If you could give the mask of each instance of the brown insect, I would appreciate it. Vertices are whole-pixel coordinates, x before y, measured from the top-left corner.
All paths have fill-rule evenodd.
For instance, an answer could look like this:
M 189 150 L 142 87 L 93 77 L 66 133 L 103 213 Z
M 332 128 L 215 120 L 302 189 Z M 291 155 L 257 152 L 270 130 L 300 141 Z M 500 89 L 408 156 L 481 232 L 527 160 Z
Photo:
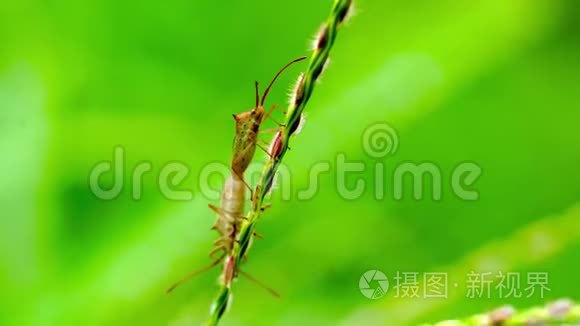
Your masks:
M 275 76 L 260 99 L 258 82 L 256 82 L 256 105 L 252 110 L 238 114 L 233 115 L 236 123 L 231 166 L 232 173 L 230 177 L 226 179 L 221 197 L 221 208 L 213 205 L 208 205 L 217 215 L 217 220 L 212 228 L 218 232 L 220 236 L 214 243 L 215 247 L 209 254 L 210 258 L 219 252 L 223 252 L 220 256 L 207 266 L 191 273 L 167 289 L 167 293 L 196 275 L 212 268 L 220 263 L 227 257 L 224 267 L 223 282 L 229 287 L 238 273 L 263 287 L 274 295 L 279 296 L 276 292 L 261 283 L 249 275 L 238 269 L 232 253 L 242 221 L 246 219 L 244 215 L 246 188 L 251 189 L 244 179 L 244 173 L 253 159 L 257 147 L 261 148 L 268 153 L 258 142 L 258 136 L 264 117 L 269 118 L 276 106 L 274 106 L 266 113 L 264 109 L 264 104 L 271 88 L 282 73 L 293 64 L 307 58 L 301 57 L 292 61 L 282 68 Z
M 295 63 L 306 59 L 306 57 L 300 57 L 290 62 L 279 71 L 266 89 L 260 101 L 258 81 L 256 83 L 256 102 L 255 106 L 252 110 L 238 114 L 232 115 L 236 121 L 236 134 L 234 139 L 233 152 L 233 156 L 231 166 L 233 172 L 239 176 L 243 176 L 243 174 L 248 167 L 254 155 L 257 146 L 261 148 L 268 153 L 264 148 L 259 145 L 258 140 L 259 129 L 265 116 L 267 120 L 277 105 L 273 105 L 267 114 L 264 109 L 265 101 L 271 88 L 279 76 L 288 68 Z

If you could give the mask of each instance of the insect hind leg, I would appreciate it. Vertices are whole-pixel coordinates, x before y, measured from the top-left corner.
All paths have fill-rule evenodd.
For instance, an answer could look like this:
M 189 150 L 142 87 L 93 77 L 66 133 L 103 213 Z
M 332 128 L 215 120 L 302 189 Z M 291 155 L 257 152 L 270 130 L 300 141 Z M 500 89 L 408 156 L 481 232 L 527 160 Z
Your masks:
M 277 298 L 281 298 L 281 295 L 275 290 L 253 277 L 247 273 L 243 271 L 238 268 L 237 272 L 245 278 L 249 280 L 263 289 L 267 291 L 272 295 Z
M 182 278 L 182 279 L 172 285 L 166 290 L 166 294 L 170 293 L 176 288 L 189 280 L 193 277 L 210 269 L 214 267 L 220 263 L 225 257 L 225 254 L 224 254 L 206 266 L 200 269 L 196 270 Z

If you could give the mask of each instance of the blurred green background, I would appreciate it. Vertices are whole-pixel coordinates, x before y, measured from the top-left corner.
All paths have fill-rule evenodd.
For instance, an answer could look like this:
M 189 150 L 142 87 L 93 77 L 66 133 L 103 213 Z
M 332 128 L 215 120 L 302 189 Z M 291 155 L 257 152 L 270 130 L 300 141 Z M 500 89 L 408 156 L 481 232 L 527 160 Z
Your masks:
M 580 205 L 580 132 L 580 7 L 577 0 L 418 0 L 359 0 L 357 14 L 339 34 L 330 66 L 307 107 L 308 121 L 285 160 L 293 172 L 292 185 L 295 190 L 307 184 L 309 167 L 320 161 L 333 162 L 338 152 L 374 167 L 375 160 L 364 153 L 360 140 L 365 129 L 377 122 L 386 122 L 398 131 L 399 151 L 386 159 L 387 182 L 394 166 L 403 162 L 433 162 L 443 171 L 443 198 L 415 200 L 409 187 L 403 200 L 395 201 L 388 181 L 385 200 L 376 201 L 370 188 L 357 200 L 343 200 L 337 192 L 334 173 L 321 175 L 318 195 L 307 201 L 273 199 L 273 208 L 265 213 L 258 227 L 266 239 L 255 242 L 245 270 L 283 293 L 283 300 L 276 300 L 244 278 L 236 282 L 234 304 L 223 324 L 296 325 L 366 324 L 405 325 L 464 316 L 508 303 L 523 308 L 562 297 L 580 299 Z M 208 230 L 216 218 L 206 207 L 210 201 L 199 195 L 199 172 L 207 163 L 229 160 L 233 131 L 232 114 L 252 108 L 254 79 L 265 84 L 282 65 L 294 57 L 310 54 L 310 40 L 330 11 L 331 1 L 202 1 L 196 0 L 142 1 L 23 1 L 0 3 L 0 281 L 0 325 L 188 325 L 203 322 L 216 291 L 217 269 L 204 273 L 166 297 L 162 291 L 182 275 L 209 262 L 207 254 L 216 235 Z M 396 299 L 392 289 L 381 300 L 368 300 L 358 289 L 360 275 L 377 268 L 391 278 L 397 271 L 448 272 L 451 285 L 447 299 Z M 465 275 L 471 271 L 549 272 L 547 297 L 466 299 Z M 111 160 L 116 145 L 126 148 L 125 188 L 117 200 L 101 201 L 88 190 L 89 171 L 100 161 Z M 192 172 L 179 188 L 194 190 L 194 201 L 167 201 L 159 192 L 156 177 L 165 164 L 173 161 L 186 162 Z M 462 161 L 476 162 L 484 173 L 473 187 L 481 194 L 478 201 L 461 201 L 450 191 L 450 172 Z M 145 176 L 143 199 L 131 199 L 130 171 L 141 161 L 151 161 L 155 171 Z M 287 92 L 304 63 L 282 76 L 268 102 L 286 104 Z M 374 183 L 373 168 L 358 176 Z

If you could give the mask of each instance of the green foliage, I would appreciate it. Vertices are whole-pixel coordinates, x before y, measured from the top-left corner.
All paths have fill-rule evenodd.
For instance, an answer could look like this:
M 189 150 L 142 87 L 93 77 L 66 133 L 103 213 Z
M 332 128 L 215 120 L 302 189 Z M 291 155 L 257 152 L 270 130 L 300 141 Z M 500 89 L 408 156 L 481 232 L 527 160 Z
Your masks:
M 283 158 L 292 173 L 272 194 L 272 208 L 261 215 L 257 231 L 266 238 L 254 242 L 244 270 L 284 294 L 278 301 L 243 279 L 235 283 L 235 298 L 222 324 L 410 325 L 467 316 L 508 304 L 522 310 L 560 297 L 580 298 L 580 288 L 571 285 L 578 279 L 580 240 L 580 185 L 578 181 L 580 101 L 580 8 L 576 0 L 432 0 L 410 1 L 357 0 L 357 13 L 332 48 L 332 63 L 308 104 L 306 127 Z M 268 80 L 281 63 L 305 53 L 305 37 L 317 32 L 333 1 L 230 1 L 225 5 L 199 0 L 119 1 L 26 0 L 0 2 L 0 285 L 0 325 L 198 325 L 206 320 L 220 270 L 214 269 L 166 296 L 163 291 L 185 272 L 208 264 L 207 253 L 212 249 L 214 214 L 206 207 L 219 201 L 200 194 L 201 169 L 218 161 L 228 166 L 235 123 L 230 114 L 250 109 L 254 103 L 253 80 Z M 486 267 L 507 272 L 546 271 L 550 275 L 547 297 L 466 299 L 465 274 Z M 413 200 L 409 181 L 402 200 L 393 199 L 393 169 L 404 162 L 432 162 L 439 167 L 444 181 L 441 200 Z M 394 298 L 393 278 L 397 271 L 448 272 L 452 286 L 447 299 L 425 300 Z M 99 200 L 87 188 L 88 173 L 100 161 L 110 161 L 117 144 L 125 149 L 125 186 L 117 200 Z M 336 157 L 341 154 L 368 167 L 345 180 L 351 190 L 359 179 L 374 185 L 376 162 L 385 163 L 385 199 L 377 200 L 371 185 L 356 200 L 344 200 L 337 191 Z M 365 129 L 378 122 L 386 122 L 398 132 L 398 152 L 380 160 L 368 156 L 361 145 Z M 481 198 L 473 202 L 460 201 L 451 189 L 450 172 L 462 161 L 476 162 L 484 172 L 474 186 Z M 190 167 L 190 175 L 173 189 L 193 191 L 192 201 L 168 201 L 158 188 L 159 171 L 168 163 L 178 161 Z M 358 287 L 360 275 L 373 268 L 385 272 L 392 284 L 385 297 L 375 300 L 364 298 Z M 327 161 L 332 170 L 319 176 L 314 198 L 283 200 L 284 185 L 292 184 L 292 192 L 307 188 L 312 165 Z M 131 174 L 140 162 L 150 162 L 154 170 L 144 175 L 142 199 L 133 200 Z M 288 95 L 278 86 L 268 101 L 285 104 Z M 292 85 L 290 75 L 283 75 L 277 85 Z M 217 191 L 224 181 L 211 177 L 210 184 Z M 101 179 L 104 186 L 112 183 L 111 172 Z

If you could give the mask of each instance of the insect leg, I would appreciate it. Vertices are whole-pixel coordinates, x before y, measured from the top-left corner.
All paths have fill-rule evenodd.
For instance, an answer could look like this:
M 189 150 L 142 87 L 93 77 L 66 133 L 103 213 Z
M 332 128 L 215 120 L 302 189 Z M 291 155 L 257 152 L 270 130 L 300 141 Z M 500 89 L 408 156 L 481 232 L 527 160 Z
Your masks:
M 268 111 L 265 115 L 264 120 L 268 120 L 269 119 L 278 125 L 278 126 L 283 127 L 284 125 L 278 122 L 273 118 L 272 119 L 272 114 L 277 107 L 278 109 L 278 105 L 276 104 L 274 104 Z
M 277 128 L 273 128 L 261 130 L 259 132 L 260 134 L 265 133 L 269 133 L 269 134 L 278 132 L 282 129 L 279 127 Z
M 264 117 L 264 120 L 270 119 L 272 114 L 274 111 L 278 106 L 277 104 L 273 104 L 270 108 L 266 113 Z
M 213 258 L 214 255 L 221 250 L 227 251 L 226 250 L 224 246 L 224 245 L 221 245 L 215 248 L 211 251 L 210 252 L 208 256 L 210 257 L 208 258 Z
M 226 254 L 224 254 L 214 261 L 208 265 L 187 275 L 177 282 L 175 283 L 166 290 L 166 294 L 172 292 L 175 288 L 189 280 L 193 277 L 210 269 L 217 265 L 224 259 L 225 255 Z
M 250 198 L 254 197 L 253 196 L 253 191 L 249 184 L 246 182 L 243 176 L 243 174 L 241 175 L 236 171 L 232 169 L 232 170 L 237 177 L 241 180 L 248 189 L 250 192 Z
M 209 208 L 217 214 L 221 216 L 224 216 L 224 213 L 222 209 L 214 205 L 210 204 L 208 204 L 208 208 Z M 210 229 L 213 230 L 218 230 L 219 220 L 219 218 Z
M 236 271 L 247 279 L 251 281 L 255 284 L 259 286 L 277 298 L 281 298 L 281 295 L 276 291 L 271 288 L 258 280 L 255 278 L 239 269 Z
M 260 144 L 258 142 L 257 145 L 256 143 L 257 147 L 264 151 L 272 160 L 273 158 L 273 157 L 271 153 L 265 148 Z
M 236 215 L 236 219 L 237 218 L 241 220 L 248 221 L 248 218 L 246 216 L 242 215 L 238 215 L 240 214 Z
M 223 210 L 220 208 L 214 205 L 210 204 L 208 204 L 208 207 L 217 214 L 222 215 L 223 215 Z

